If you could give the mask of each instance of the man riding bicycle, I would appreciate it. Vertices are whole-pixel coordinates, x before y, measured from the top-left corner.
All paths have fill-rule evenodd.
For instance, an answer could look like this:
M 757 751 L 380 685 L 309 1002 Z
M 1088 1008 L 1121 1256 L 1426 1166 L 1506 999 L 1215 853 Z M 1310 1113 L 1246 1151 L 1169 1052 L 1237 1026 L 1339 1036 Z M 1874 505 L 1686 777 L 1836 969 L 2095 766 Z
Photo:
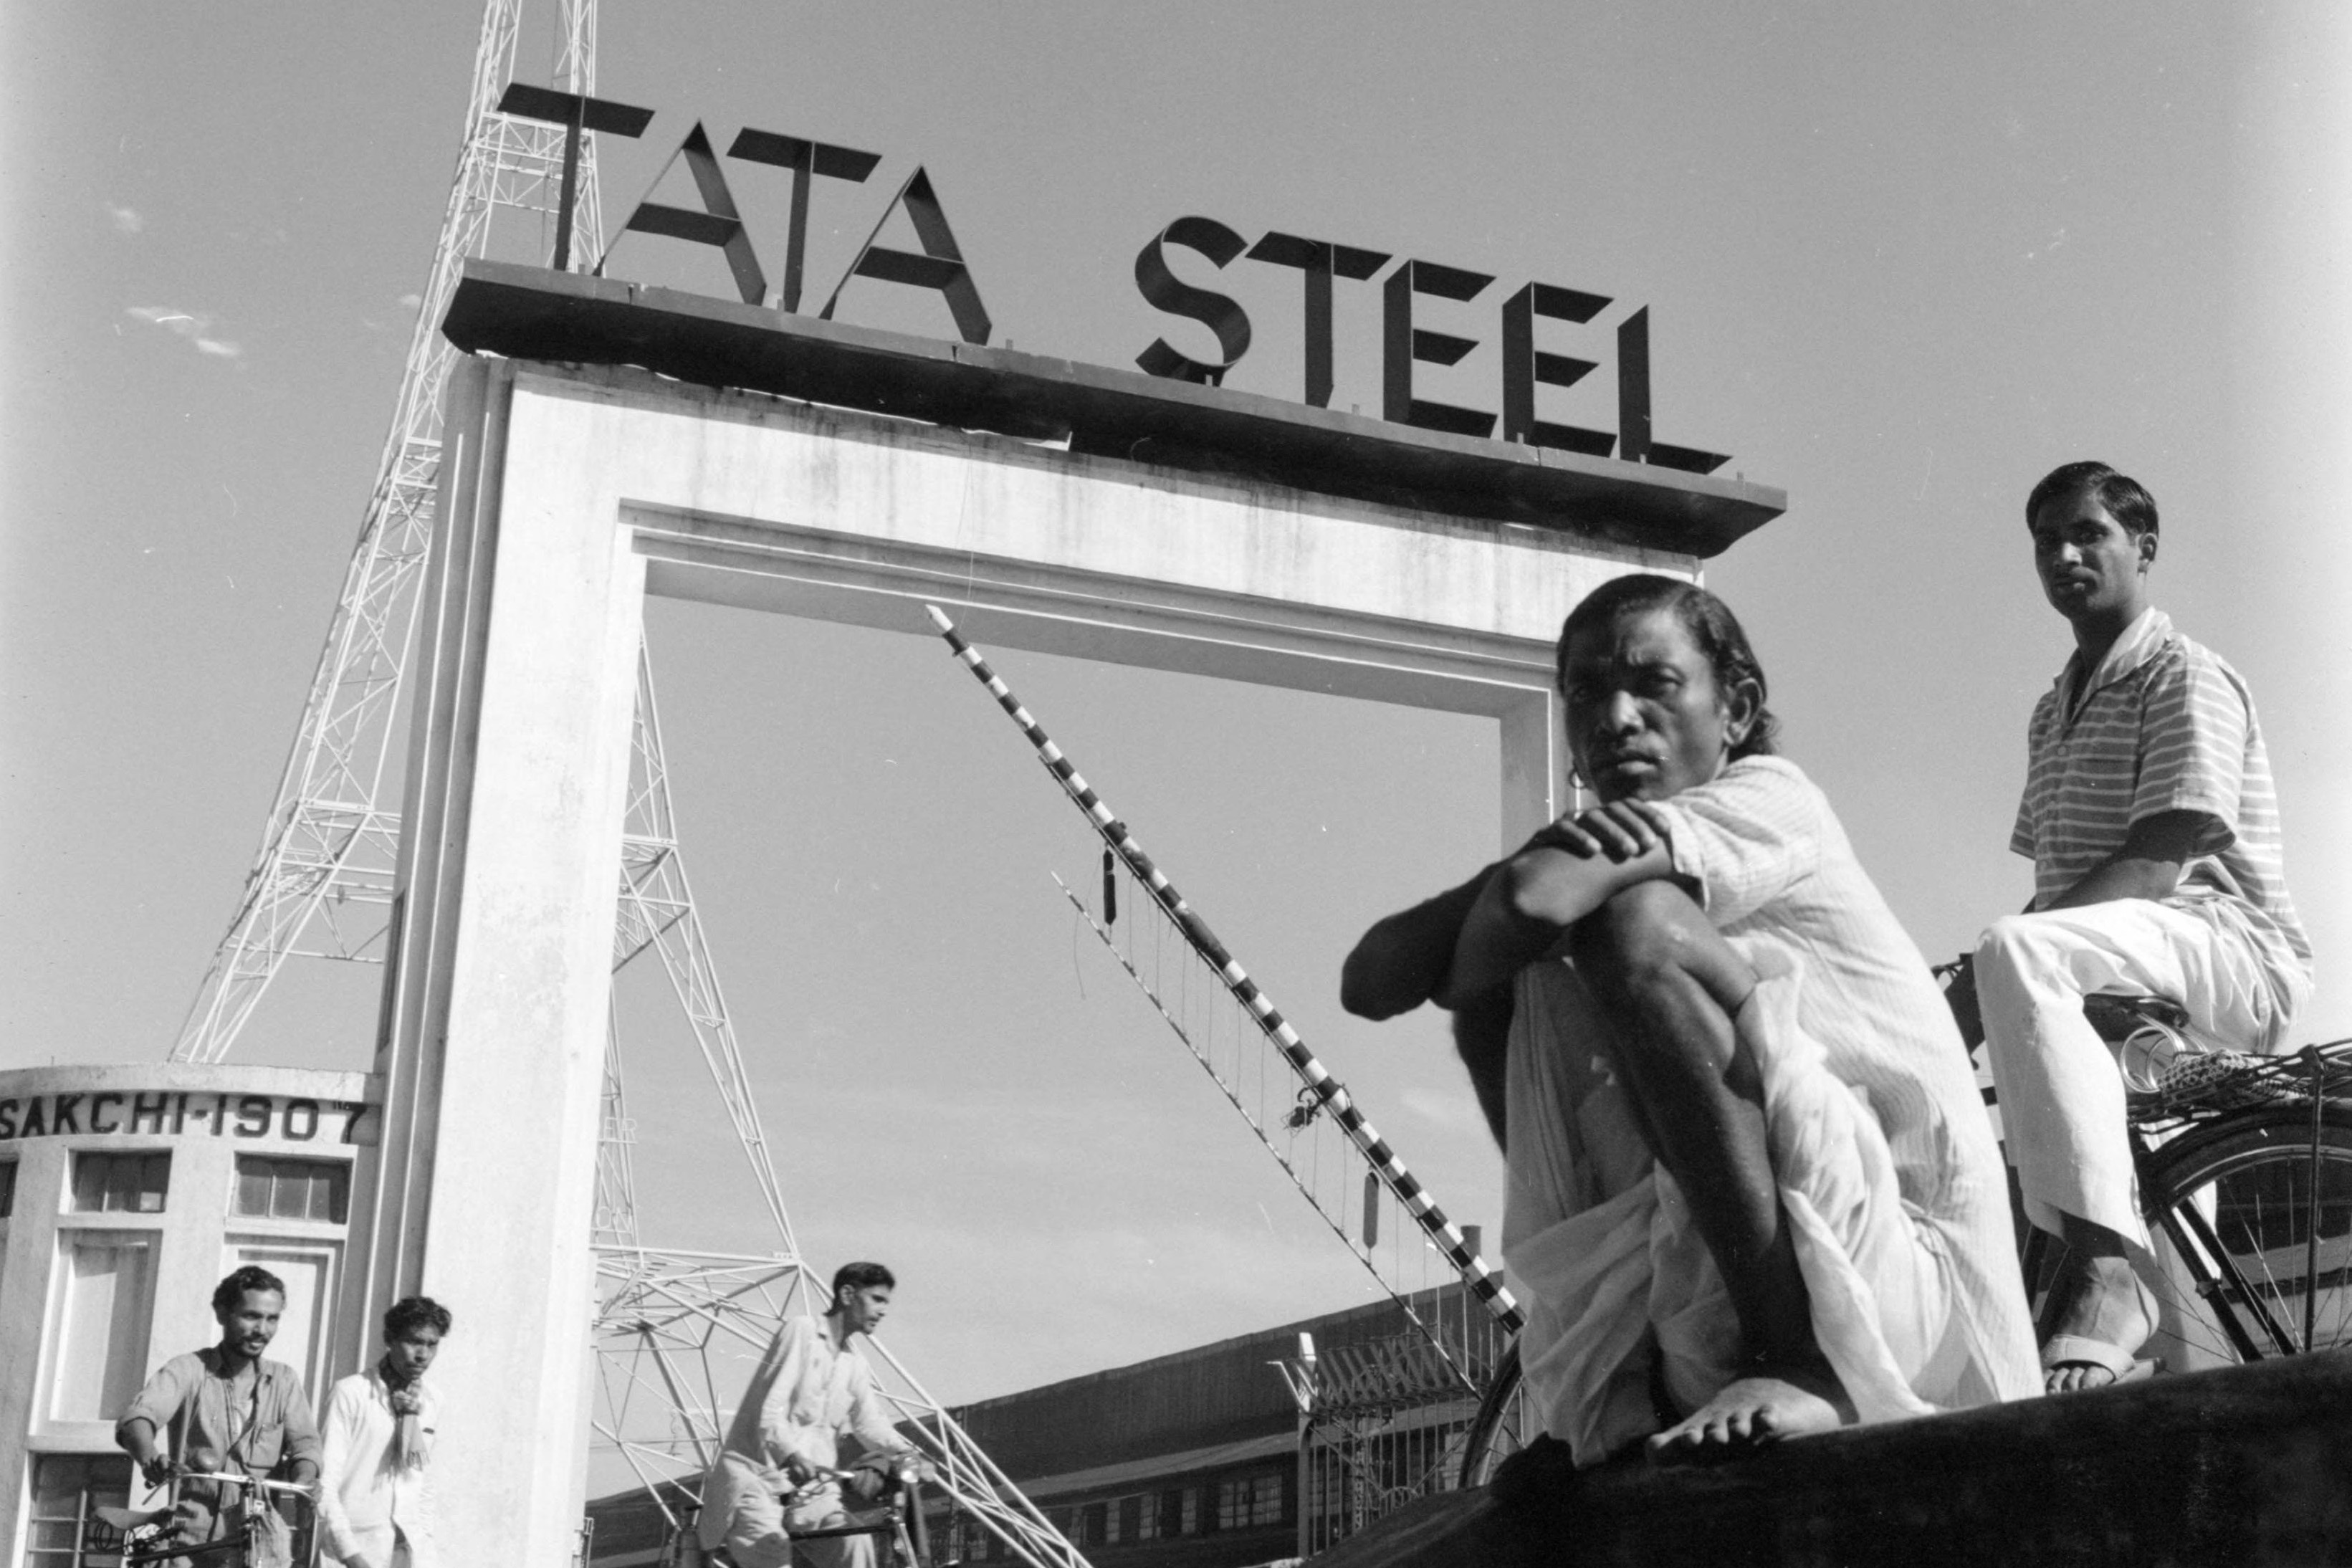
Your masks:
M 2032 490 L 2025 510 L 2045 596 L 2072 626 L 2077 647 L 2031 718 L 2029 775 L 2011 847 L 2034 860 L 2036 892 L 2027 912 L 1993 921 L 1973 957 L 1974 986 L 1954 985 L 1956 1007 L 1977 1005 L 2028 1218 L 2068 1245 L 2038 1326 L 2046 1388 L 2053 1394 L 2102 1385 L 2147 1372 L 2134 1353 L 2158 1329 L 2156 1300 L 2137 1271 L 2156 1266 L 2138 1200 L 2118 1062 L 2083 1012 L 2084 996 L 2099 992 L 2167 995 L 2185 1007 L 2192 1049 L 2275 1050 L 2311 987 L 2311 952 L 2283 881 L 2278 810 L 2263 736 L 2245 682 L 2221 658 L 2178 633 L 2149 602 L 2147 578 L 2158 545 L 2157 507 L 2143 486 L 2101 463 L 2078 461 L 2052 471 Z
M 882 1263 L 853 1261 L 835 1272 L 831 1300 L 819 1324 L 795 1315 L 783 1324 L 753 1373 L 717 1460 L 705 1479 L 698 1537 L 706 1552 L 724 1549 L 735 1568 L 783 1568 L 798 1551 L 822 1568 L 871 1568 L 877 1557 L 870 1535 L 846 1531 L 852 1512 L 882 1498 L 899 1461 L 913 1455 L 912 1446 L 897 1432 L 869 1366 L 852 1341 L 878 1328 L 890 1305 L 896 1278 Z M 838 1468 L 843 1437 L 856 1438 L 862 1451 L 846 1477 Z
M 149 1486 L 160 1487 L 184 1473 L 286 1479 L 307 1487 L 318 1475 L 321 1444 L 308 1397 L 294 1369 L 261 1356 L 278 1330 L 285 1303 L 284 1283 L 266 1269 L 247 1265 L 219 1282 L 212 1304 L 223 1333 L 219 1344 L 167 1360 L 135 1397 L 116 1426 L 116 1440 L 133 1458 Z M 243 1530 L 241 1489 L 226 1483 L 190 1481 L 182 1487 L 173 1510 L 177 1542 L 189 1548 L 234 1542 Z M 278 1568 L 292 1562 L 291 1532 L 281 1515 L 271 1509 L 261 1510 L 238 1558 L 232 1547 L 198 1555 L 208 1565 L 241 1563 L 251 1568 Z

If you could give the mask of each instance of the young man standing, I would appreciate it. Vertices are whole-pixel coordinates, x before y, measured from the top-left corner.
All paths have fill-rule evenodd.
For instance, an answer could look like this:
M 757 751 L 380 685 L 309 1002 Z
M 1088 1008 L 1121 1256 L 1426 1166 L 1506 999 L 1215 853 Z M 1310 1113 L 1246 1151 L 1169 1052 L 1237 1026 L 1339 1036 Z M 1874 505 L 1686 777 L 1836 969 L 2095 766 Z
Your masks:
M 879 1326 L 890 1304 L 896 1279 L 882 1263 L 853 1261 L 833 1277 L 831 1302 L 819 1324 L 799 1316 L 786 1321 L 758 1364 L 729 1429 L 719 1458 L 706 1478 L 697 1531 L 705 1552 L 724 1547 L 738 1568 L 784 1568 L 793 1558 L 792 1532 L 844 1525 L 851 1507 L 872 1502 L 884 1492 L 890 1461 L 915 1450 L 896 1430 L 866 1363 L 851 1340 Z M 871 1568 L 877 1558 L 871 1535 L 805 1540 L 798 1549 L 821 1568 Z M 857 1468 L 845 1482 L 835 1479 L 843 1436 L 855 1436 L 860 1447 Z
M 1504 1072 L 1480 1097 L 1507 1117 L 1504 1259 L 1529 1303 L 1519 1348 L 1526 1391 L 1549 1436 L 1582 1467 L 1643 1444 L 1659 1463 L 1725 1456 L 1788 1436 L 2032 1393 L 2032 1362 L 1999 1154 L 1964 1055 L 1925 962 L 1861 868 L 1821 791 L 1773 750 L 1763 674 L 1730 610 L 1703 588 L 1637 574 L 1606 583 L 1568 617 L 1558 657 L 1568 737 L 1578 776 L 1602 804 L 1539 833 L 1513 858 L 1371 929 L 1348 960 L 1341 1000 L 1353 1013 L 1385 1018 L 1431 998 L 1454 1011 L 1473 1074 Z
M 384 1352 L 373 1367 L 339 1381 L 331 1391 L 324 1426 L 322 1474 L 318 1495 L 318 1516 L 326 1560 L 351 1568 L 436 1568 L 426 1466 L 436 1436 L 438 1399 L 425 1377 L 452 1321 L 448 1310 L 427 1297 L 410 1297 L 394 1303 L 383 1319 Z
M 2284 885 L 2279 815 L 2262 732 L 2244 681 L 2215 655 L 2179 634 L 2148 600 L 2147 576 L 2159 545 L 2156 505 L 2143 486 L 2100 462 L 2058 468 L 2035 486 L 2025 507 L 2036 568 L 2048 601 L 2070 624 L 2076 647 L 2031 718 L 2029 774 L 2011 847 L 2034 862 L 2035 895 L 2027 913 L 1995 921 L 1974 955 L 1975 995 L 2029 1219 L 2069 1244 L 2040 1323 L 2046 1387 L 2053 1393 L 2099 1386 L 2146 1369 L 2132 1354 L 2156 1330 L 2157 1304 L 2135 1270 L 2156 1265 L 2139 1210 L 2117 1061 L 2082 1013 L 2088 993 L 2159 994 L 2184 1005 L 2194 1047 L 2275 1050 L 2310 989 L 2311 952 Z
M 182 1472 L 227 1473 L 308 1484 L 316 1479 L 321 1446 L 308 1398 L 293 1368 L 262 1357 L 277 1330 L 286 1303 L 283 1282 L 264 1268 L 247 1265 L 219 1282 L 212 1304 L 223 1335 L 217 1345 L 172 1358 L 155 1372 L 117 1424 L 116 1440 L 133 1458 L 149 1486 L 157 1488 Z M 239 1527 L 236 1489 L 215 1483 L 184 1484 L 175 1508 L 179 1538 L 192 1546 L 233 1536 Z M 264 1512 L 245 1560 L 254 1568 L 275 1568 L 290 1561 L 291 1532 L 275 1508 Z

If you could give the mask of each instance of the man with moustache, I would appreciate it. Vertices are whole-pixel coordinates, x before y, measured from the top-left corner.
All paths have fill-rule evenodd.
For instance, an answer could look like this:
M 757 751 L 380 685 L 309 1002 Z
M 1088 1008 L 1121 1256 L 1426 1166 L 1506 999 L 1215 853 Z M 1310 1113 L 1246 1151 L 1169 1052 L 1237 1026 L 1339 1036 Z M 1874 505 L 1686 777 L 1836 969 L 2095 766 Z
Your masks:
M 1505 1260 L 1529 1309 L 1519 1346 L 1525 1392 L 1546 1435 L 1496 1479 L 1506 1491 L 1557 1463 L 1582 1467 L 1641 1450 L 1659 1464 L 1731 1457 L 1788 1437 L 2032 1393 L 2036 1384 L 2000 1158 L 1970 1069 L 1927 964 L 1863 871 L 1821 791 L 1775 751 L 1762 670 L 1729 608 L 1694 584 L 1638 574 L 1604 584 L 1568 616 L 1557 656 L 1568 739 L 1579 776 L 1601 804 L 1539 832 L 1512 858 L 1370 930 L 1346 963 L 1341 999 L 1352 1013 L 1385 1018 L 1432 999 L 1451 1010 L 1482 1100 L 1507 1120 Z
M 279 1324 L 285 1303 L 285 1285 L 274 1273 L 248 1265 L 220 1281 L 212 1302 L 222 1333 L 219 1344 L 170 1359 L 152 1376 L 117 1424 L 116 1441 L 133 1458 L 149 1487 L 160 1487 L 183 1471 L 236 1474 L 306 1485 L 315 1481 L 322 1449 L 310 1405 L 294 1368 L 262 1357 Z M 240 1512 L 238 1489 L 225 1483 L 184 1483 L 174 1508 L 177 1535 L 191 1546 L 235 1535 Z M 275 1507 L 262 1512 L 243 1559 L 251 1568 L 273 1568 L 291 1563 L 291 1531 Z

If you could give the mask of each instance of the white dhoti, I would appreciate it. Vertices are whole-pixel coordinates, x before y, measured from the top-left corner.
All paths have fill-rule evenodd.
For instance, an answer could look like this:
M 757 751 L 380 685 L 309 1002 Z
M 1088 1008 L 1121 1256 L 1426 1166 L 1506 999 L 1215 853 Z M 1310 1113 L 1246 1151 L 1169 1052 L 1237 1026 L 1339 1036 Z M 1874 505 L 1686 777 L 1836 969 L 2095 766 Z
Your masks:
M 2186 1039 L 2191 1049 L 2272 1050 L 2290 1021 L 2275 1004 L 2253 945 L 2203 914 L 2147 900 L 2127 899 L 2072 909 L 2003 917 L 1989 927 L 1975 955 L 1976 984 L 2010 1161 L 2016 1166 L 2028 1215 L 2038 1227 L 2056 1233 L 2062 1210 L 2117 1233 L 2146 1259 L 2152 1258 L 2126 1132 L 2126 1090 L 2114 1050 L 2083 1015 L 2083 998 L 2095 993 L 2159 994 L 2182 1004 L 2190 1018 Z
M 1684 1413 L 1696 1408 L 1741 1373 L 1741 1333 L 1725 1288 L 1674 1179 L 1654 1163 L 1629 1099 L 1593 1054 L 1606 1026 L 1574 969 L 1563 963 L 1538 964 L 1522 974 L 1509 1058 L 1505 1263 L 1529 1306 L 1519 1345 L 1525 1392 L 1545 1430 L 1570 1446 L 1578 1466 L 1592 1464 L 1661 1426 L 1653 1387 Z M 1798 1026 L 1799 966 L 1769 940 L 1734 937 L 1731 942 L 1760 978 L 1736 1024 L 1762 1076 L 1770 1160 L 1811 1301 L 1815 1338 L 1864 1422 L 1928 1414 L 1939 1405 L 1929 1394 L 1958 1384 L 1967 1351 L 1951 1332 L 1955 1283 L 1943 1237 L 1904 1202 L 1888 1142 L 1863 1094 L 1828 1070 L 1825 1049 Z

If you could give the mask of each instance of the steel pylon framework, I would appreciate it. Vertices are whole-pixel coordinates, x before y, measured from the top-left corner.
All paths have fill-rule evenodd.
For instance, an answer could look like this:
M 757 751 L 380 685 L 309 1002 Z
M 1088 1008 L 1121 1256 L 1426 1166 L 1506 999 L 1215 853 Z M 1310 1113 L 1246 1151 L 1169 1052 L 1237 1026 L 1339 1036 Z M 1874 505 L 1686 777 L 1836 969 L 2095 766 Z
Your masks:
M 397 402 L 352 557 L 252 869 L 171 1054 L 173 1060 L 208 1063 L 223 1059 L 289 956 L 382 962 L 398 837 L 398 816 L 389 799 L 404 672 L 412 651 L 441 454 L 443 386 L 455 350 L 438 330 L 465 259 L 488 254 L 497 213 L 522 214 L 539 230 L 537 253 L 546 255 L 563 167 L 564 128 L 499 115 L 493 107 L 514 68 L 521 16 L 520 0 L 488 0 L 473 70 L 467 130 L 431 269 L 414 326 Z M 595 0 L 559 0 L 557 81 L 566 91 L 593 92 Z M 585 234 L 602 233 L 592 148 L 583 146 L 579 223 Z
M 616 972 L 649 951 L 657 956 L 725 1106 L 782 1247 L 767 1258 L 646 1247 L 636 1234 L 632 1123 L 627 1116 L 618 1029 L 608 1032 L 596 1211 L 598 1400 L 593 1442 L 624 1460 L 676 1530 L 683 1526 L 679 1489 L 691 1492 L 717 1453 L 730 1407 L 770 1340 L 791 1312 L 814 1313 L 825 1304 L 826 1280 L 802 1259 L 678 846 L 649 658 L 641 648 L 614 958 Z M 1039 1568 L 1087 1568 L 1083 1559 L 886 1347 L 874 1341 L 878 1384 L 902 1426 L 923 1447 L 953 1508 L 1001 1540 L 1013 1557 Z
M 466 259 L 491 254 L 493 241 L 551 255 L 566 157 L 564 127 L 500 114 L 495 107 L 515 75 L 521 0 L 487 0 L 470 88 L 466 134 L 374 486 L 255 863 L 170 1056 L 202 1064 L 224 1059 L 289 958 L 383 963 L 400 827 L 392 768 L 403 732 L 402 682 L 411 657 L 433 527 L 444 418 L 441 397 L 455 350 L 438 330 Z M 677 1522 L 677 1482 L 691 1489 L 718 1443 L 726 1405 L 787 1313 L 821 1308 L 824 1283 L 803 1263 L 679 852 L 648 664 L 641 655 L 614 952 L 615 971 L 650 950 L 660 959 L 738 1136 L 781 1248 L 766 1258 L 655 1250 L 641 1244 L 619 1028 L 608 1027 L 593 1227 L 599 1277 L 595 1332 L 603 1400 L 593 1423 L 596 1438 L 622 1455 Z M 1081 1558 L 887 1351 L 878 1344 L 885 1393 L 926 1447 L 953 1503 L 1036 1568 L 1087 1568 Z M 557 0 L 555 89 L 594 93 L 596 0 Z M 583 136 L 576 178 L 572 256 L 593 258 L 604 251 L 593 137 Z M 499 213 L 517 215 L 523 233 L 492 232 Z

